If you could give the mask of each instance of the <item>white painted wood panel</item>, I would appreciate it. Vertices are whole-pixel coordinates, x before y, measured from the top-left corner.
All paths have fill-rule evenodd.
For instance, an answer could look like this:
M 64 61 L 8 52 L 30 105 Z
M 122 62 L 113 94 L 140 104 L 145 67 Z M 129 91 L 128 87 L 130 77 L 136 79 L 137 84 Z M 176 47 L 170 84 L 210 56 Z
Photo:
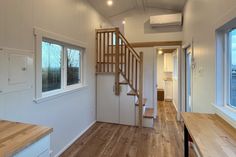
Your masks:
M 128 89 L 128 85 L 121 85 L 120 102 L 119 107 L 120 105 L 120 124 L 129 125 L 135 125 L 135 97 L 133 96 L 129 96 L 127 95 Z
M 5 89 L 6 91 L 6 86 L 8 82 L 7 81 L 7 67 L 6 65 L 8 64 L 7 55 L 0 51 L 0 94 L 4 93 Z
M 31 145 L 26 148 L 20 152 L 13 156 L 16 157 L 50 157 L 50 135 L 47 136 L 43 137 L 43 138 Z
M 113 91 L 114 84 L 115 80 L 115 76 L 113 75 L 109 75 L 98 75 L 97 78 L 97 120 L 102 122 L 119 123 L 119 96 L 116 96 Z

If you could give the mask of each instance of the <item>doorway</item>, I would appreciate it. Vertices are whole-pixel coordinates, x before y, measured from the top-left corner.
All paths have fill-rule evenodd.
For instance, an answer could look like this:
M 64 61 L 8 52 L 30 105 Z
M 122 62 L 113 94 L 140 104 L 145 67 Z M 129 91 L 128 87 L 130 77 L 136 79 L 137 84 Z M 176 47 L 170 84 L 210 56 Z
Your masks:
M 188 112 L 192 112 L 192 54 L 191 47 L 189 47 L 185 49 L 185 81 L 186 79 L 185 83 L 185 87 L 186 95 L 185 100 L 186 98 L 185 103 L 185 111 Z
M 158 101 L 160 104 L 163 99 L 163 94 L 164 96 L 164 101 L 170 101 L 173 105 L 175 108 L 177 112 L 177 117 L 179 120 L 179 114 L 181 110 L 181 103 L 182 99 L 181 94 L 181 55 L 182 57 L 181 50 L 182 50 L 180 46 L 157 46 L 159 47 L 154 47 L 154 50 L 156 54 L 156 57 L 154 63 L 154 77 L 156 89 L 155 93 L 156 95 L 157 109 L 158 107 Z

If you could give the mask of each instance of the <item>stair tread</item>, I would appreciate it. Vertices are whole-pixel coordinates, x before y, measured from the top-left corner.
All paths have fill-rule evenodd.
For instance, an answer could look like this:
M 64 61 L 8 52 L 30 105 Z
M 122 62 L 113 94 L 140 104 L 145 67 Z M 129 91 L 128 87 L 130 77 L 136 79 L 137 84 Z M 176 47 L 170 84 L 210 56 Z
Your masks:
M 152 108 L 146 108 L 143 116 L 145 118 L 154 118 L 154 109 Z
M 142 101 L 143 105 L 144 106 L 145 106 L 147 101 L 146 97 L 145 99 L 144 97 Z M 139 101 L 137 100 L 135 104 L 137 107 L 139 105 Z
M 127 84 L 129 83 L 125 80 L 124 80 L 119 83 L 121 84 Z
M 126 94 L 128 95 L 132 95 L 133 96 L 137 95 L 135 91 L 131 90 Z

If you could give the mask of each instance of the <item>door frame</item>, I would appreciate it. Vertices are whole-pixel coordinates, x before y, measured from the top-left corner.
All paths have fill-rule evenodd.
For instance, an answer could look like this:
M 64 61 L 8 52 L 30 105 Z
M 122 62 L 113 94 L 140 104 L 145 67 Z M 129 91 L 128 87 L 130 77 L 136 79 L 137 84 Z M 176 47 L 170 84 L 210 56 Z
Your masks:
M 183 78 L 182 89 L 183 89 L 182 94 L 183 98 L 182 99 L 184 100 L 182 104 L 183 105 L 182 108 L 182 112 L 186 112 L 187 106 L 187 74 L 186 70 L 187 70 L 186 68 L 187 64 L 186 62 L 188 50 L 189 49 L 192 51 L 190 52 L 192 56 L 191 59 L 192 57 L 191 64 L 192 64 L 191 67 L 191 75 L 190 73 L 191 77 L 191 111 L 193 111 L 193 67 L 192 67 L 194 64 L 194 58 L 193 43 L 191 44 L 187 43 L 189 44 L 186 44 L 182 47 L 183 55 L 184 53 L 183 58 L 183 67 L 184 71 L 183 71 L 182 75 L 184 79 Z
M 161 48 L 164 49 L 175 49 L 177 50 L 178 62 L 178 99 L 177 116 L 177 120 L 180 120 L 180 114 L 182 111 L 182 106 L 183 98 L 181 90 L 182 84 L 182 77 L 183 79 L 182 70 L 182 60 L 183 56 L 182 49 L 183 51 L 182 46 L 178 45 L 175 45 L 171 46 L 158 46 L 154 47 L 154 54 L 155 52 L 154 63 L 153 61 L 154 65 L 153 67 L 154 71 L 154 83 L 155 89 L 154 91 L 155 95 L 157 95 L 157 87 L 156 89 L 157 81 L 157 60 L 158 52 L 156 50 Z M 158 96 L 154 96 L 154 103 L 157 104 L 157 97 Z M 156 114 L 157 116 L 157 106 L 159 105 L 155 105 L 154 108 Z

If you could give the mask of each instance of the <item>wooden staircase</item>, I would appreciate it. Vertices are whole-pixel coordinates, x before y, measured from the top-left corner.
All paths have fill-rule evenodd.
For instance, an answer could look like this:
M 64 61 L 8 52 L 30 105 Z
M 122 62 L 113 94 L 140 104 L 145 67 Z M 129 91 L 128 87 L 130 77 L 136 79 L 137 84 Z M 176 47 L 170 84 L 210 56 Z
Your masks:
M 115 75 L 115 82 L 114 91 L 116 95 L 120 95 L 120 85 L 128 85 L 131 90 L 126 95 L 138 97 L 136 104 L 138 107 L 138 124 L 141 128 L 143 125 L 143 117 L 144 113 L 143 110 L 143 106 L 146 102 L 146 99 L 143 99 L 143 52 L 137 53 L 122 34 L 120 33 L 119 28 L 111 28 L 107 29 L 97 29 L 96 32 L 96 73 L 101 74 L 103 73 L 108 74 L 110 73 Z M 123 78 L 123 80 L 120 79 Z

